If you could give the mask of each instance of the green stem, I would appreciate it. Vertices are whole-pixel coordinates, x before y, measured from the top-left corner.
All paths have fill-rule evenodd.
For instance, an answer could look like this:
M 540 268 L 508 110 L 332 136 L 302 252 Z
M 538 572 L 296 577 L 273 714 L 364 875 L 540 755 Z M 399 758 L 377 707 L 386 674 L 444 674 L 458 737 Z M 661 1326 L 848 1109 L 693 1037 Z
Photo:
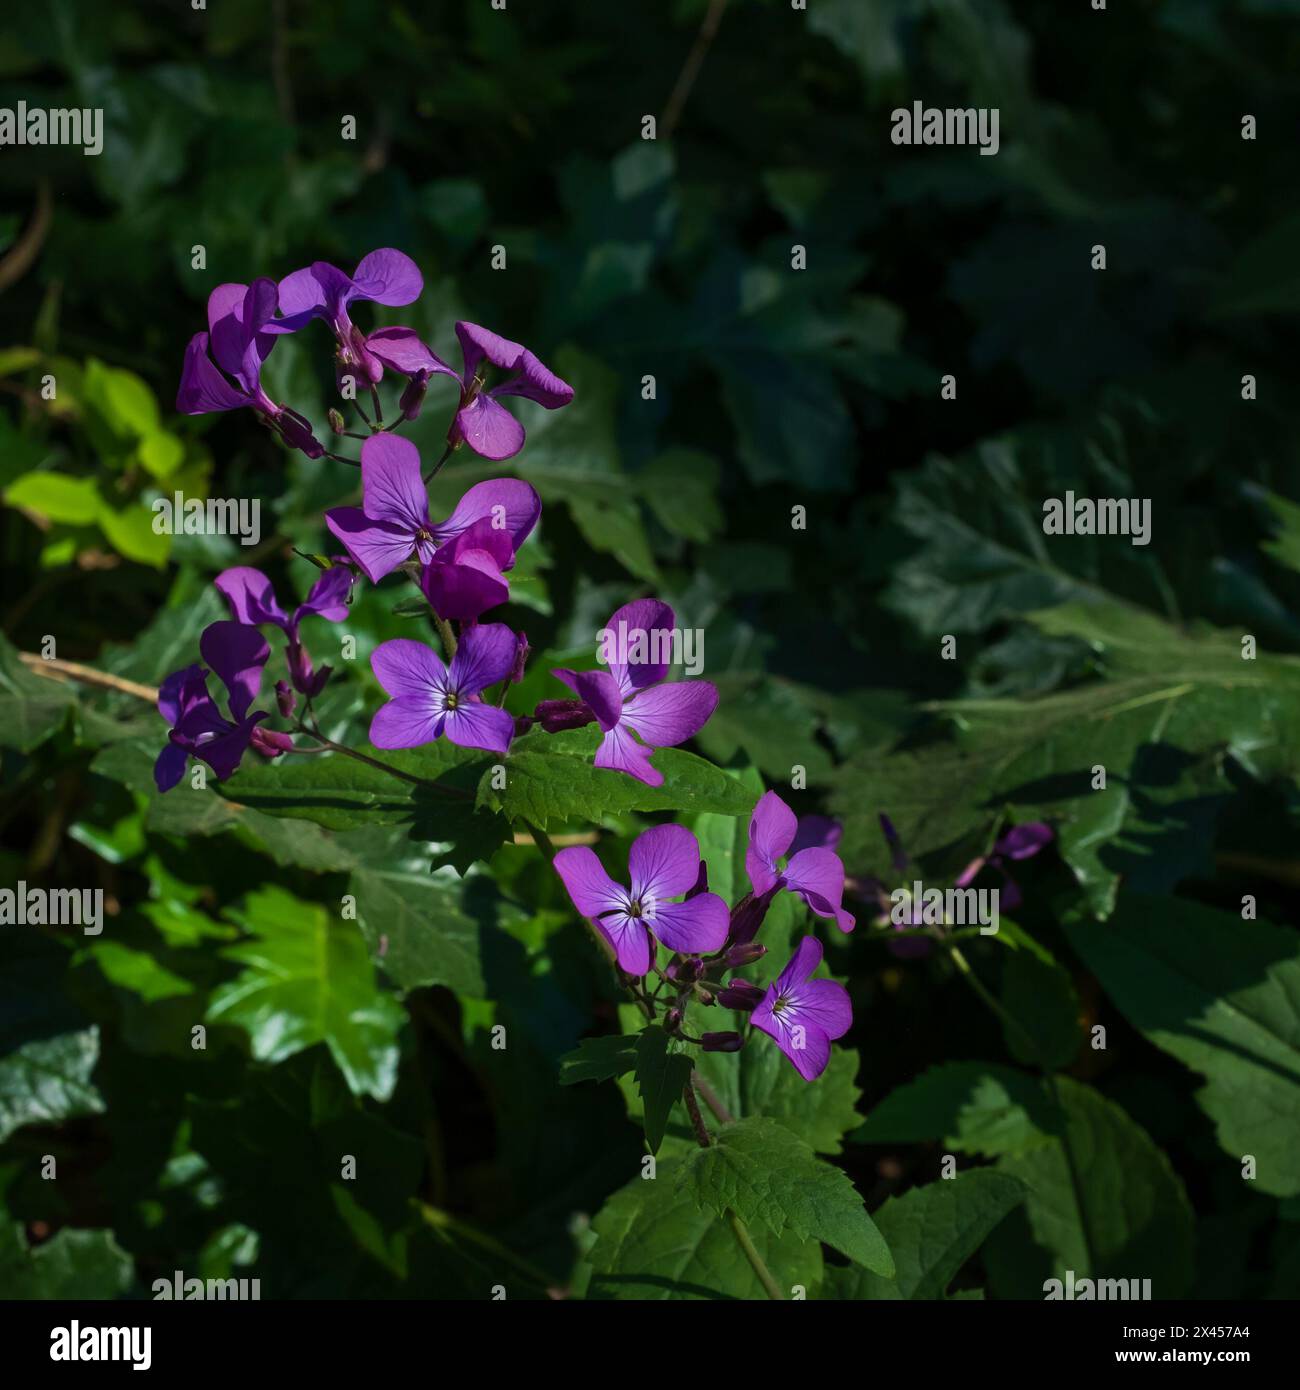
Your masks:
M 454 451 L 456 446 L 449 443 L 445 448 L 443 453 L 437 461 L 429 473 L 422 479 L 427 486 L 437 475 Z
M 783 1302 L 784 1294 L 754 1244 L 748 1229 L 744 1222 L 733 1209 L 727 1208 L 726 1218 L 734 1236 L 769 1299 Z
M 318 740 L 325 748 L 376 768 L 411 785 L 431 788 L 442 794 L 459 798 L 470 798 L 472 793 L 404 772 L 389 764 L 329 739 L 317 729 L 312 729 L 300 724 L 299 731 Z

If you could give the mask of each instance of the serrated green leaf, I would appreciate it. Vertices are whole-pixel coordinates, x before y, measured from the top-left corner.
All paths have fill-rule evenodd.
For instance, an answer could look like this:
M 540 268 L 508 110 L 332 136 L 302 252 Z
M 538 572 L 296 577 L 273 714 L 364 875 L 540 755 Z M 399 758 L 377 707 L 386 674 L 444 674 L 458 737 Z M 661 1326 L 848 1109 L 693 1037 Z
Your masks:
M 662 1028 L 652 1024 L 645 1028 L 637 1039 L 634 1075 L 643 1106 L 643 1123 L 648 1147 L 652 1153 L 657 1153 L 662 1142 L 669 1117 L 674 1107 L 681 1099 L 692 1070 L 692 1059 L 683 1053 L 670 1051 L 670 1038 Z
M 102 1113 L 106 1106 L 91 1077 L 99 1058 L 100 1042 L 98 1026 L 27 1041 L 0 1057 L 0 1143 L 25 1124 L 56 1124 L 77 1116 Z
M 586 1081 L 598 1081 L 614 1078 L 635 1070 L 637 1066 L 639 1037 L 635 1035 L 618 1035 L 583 1039 L 575 1050 L 560 1059 L 559 1085 L 571 1085 Z

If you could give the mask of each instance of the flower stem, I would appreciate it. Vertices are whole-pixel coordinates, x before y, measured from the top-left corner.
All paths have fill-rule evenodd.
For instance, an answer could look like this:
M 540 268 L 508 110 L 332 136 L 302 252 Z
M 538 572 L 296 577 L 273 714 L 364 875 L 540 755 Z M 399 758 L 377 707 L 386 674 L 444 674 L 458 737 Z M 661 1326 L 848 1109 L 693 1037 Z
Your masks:
M 733 1209 L 728 1208 L 726 1218 L 734 1236 L 769 1299 L 776 1301 L 784 1301 L 784 1294 L 754 1244 L 748 1228 L 738 1214 Z
M 423 479 L 426 485 L 434 479 L 454 451 L 455 446 L 448 443 L 439 459 L 428 474 Z
M 460 788 L 447 786 L 435 781 L 407 773 L 389 764 L 329 739 L 318 730 L 299 724 L 299 731 L 318 740 L 325 748 L 381 770 L 411 785 L 431 788 L 443 794 L 460 798 L 469 798 L 473 794 Z

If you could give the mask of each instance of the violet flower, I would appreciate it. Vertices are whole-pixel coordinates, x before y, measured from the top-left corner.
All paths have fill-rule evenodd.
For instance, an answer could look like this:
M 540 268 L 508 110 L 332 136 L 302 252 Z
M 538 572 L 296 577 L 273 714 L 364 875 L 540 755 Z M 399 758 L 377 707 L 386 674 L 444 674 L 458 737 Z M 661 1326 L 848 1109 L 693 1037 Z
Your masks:
M 446 441 L 453 447 L 463 441 L 484 458 L 497 461 L 517 455 L 525 441 L 525 429 L 497 399 L 506 396 L 524 397 L 552 410 L 568 405 L 573 398 L 573 388 L 548 369 L 530 350 L 474 324 L 460 321 L 454 327 L 462 350 L 463 370 L 459 373 L 435 355 L 409 328 L 379 329 L 366 340 L 367 350 L 412 378 L 417 388 L 403 399 L 403 413 L 408 419 L 418 415 L 423 388 L 431 374 L 450 375 L 460 386 L 460 402 Z M 485 389 L 487 364 L 512 374 L 491 389 Z
M 514 633 L 503 624 L 474 625 L 463 633 L 449 669 L 431 647 L 409 638 L 392 639 L 377 646 L 370 659 L 373 672 L 391 698 L 373 716 L 369 735 L 372 745 L 384 749 L 410 748 L 426 744 L 444 735 L 455 745 L 506 753 L 514 731 L 514 717 L 502 709 L 484 703 L 478 698 L 480 691 L 509 677 L 514 665 L 517 644 Z
M 368 253 L 351 276 L 320 260 L 285 277 L 278 285 L 280 310 L 295 328 L 314 318 L 324 318 L 336 340 L 339 375 L 353 374 L 366 386 L 377 384 L 382 379 L 385 357 L 370 347 L 370 340 L 352 323 L 348 310 L 355 301 L 370 301 L 389 306 L 402 306 L 413 302 L 422 293 L 423 279 L 418 267 L 407 255 L 389 247 Z M 410 329 L 399 330 L 414 337 Z
M 814 936 L 802 939 L 789 963 L 768 989 L 762 1002 L 750 1014 L 753 1026 L 769 1034 L 805 1080 L 814 1081 L 826 1068 L 830 1055 L 830 1042 L 847 1032 L 852 1022 L 852 1008 L 847 990 L 835 981 L 810 979 L 823 958 L 822 946 Z
M 774 791 L 767 791 L 756 804 L 750 820 L 746 867 L 756 898 L 781 887 L 798 895 L 816 915 L 833 920 L 842 932 L 854 930 L 855 918 L 841 906 L 846 872 L 838 855 L 828 848 L 811 845 L 791 854 L 784 869 L 778 868 L 778 862 L 795 844 L 798 824 L 794 813 Z
M 650 763 L 656 749 L 678 745 L 698 732 L 711 716 L 718 702 L 718 691 L 710 681 L 698 680 L 665 683 L 669 664 L 648 659 L 637 662 L 610 662 L 609 670 L 577 673 L 564 667 L 551 672 L 570 687 L 583 703 L 577 710 L 554 711 L 567 727 L 587 721 L 585 713 L 595 718 L 604 735 L 593 765 L 623 772 L 652 787 L 662 786 L 664 775 Z M 657 631 L 667 640 L 676 625 L 673 609 L 657 599 L 641 599 L 616 610 L 606 625 L 608 632 L 647 633 L 650 657 L 668 643 L 653 636 Z
M 343 621 L 348 613 L 346 602 L 353 578 L 349 567 L 336 565 L 322 572 L 316 580 L 303 603 L 288 617 L 280 607 L 270 580 L 255 568 L 243 566 L 229 568 L 218 575 L 214 582 L 227 601 L 237 622 L 253 626 L 269 623 L 278 626 L 287 638 L 287 663 L 294 688 L 309 697 L 318 695 L 329 679 L 333 668 L 326 666 L 314 673 L 310 657 L 299 636 L 299 625 L 306 616 L 318 615 L 332 622 Z
M 668 900 L 688 893 L 697 882 L 700 862 L 699 846 L 694 833 L 677 825 L 659 825 L 644 832 L 633 841 L 629 853 L 630 889 L 611 880 L 593 851 L 584 845 L 558 851 L 553 864 L 578 912 L 592 922 L 614 949 L 620 968 L 630 975 L 644 976 L 653 964 L 655 938 L 672 951 L 684 954 L 706 954 L 719 950 L 727 937 L 728 910 L 724 901 L 714 893 L 698 893 L 679 903 Z
M 448 602 L 452 594 L 470 593 L 474 602 L 508 588 L 501 572 L 513 566 L 514 554 L 534 528 L 542 507 L 537 491 L 521 480 L 505 479 L 483 482 L 470 487 L 447 520 L 436 523 L 430 519 L 427 489 L 422 479 L 419 450 L 409 440 L 387 432 L 371 435 L 362 446 L 363 507 L 334 508 L 326 512 L 326 524 L 373 583 L 414 557 L 424 566 L 433 563 L 439 549 L 480 523 L 485 523 L 463 549 L 439 564 L 463 563 L 484 578 L 464 580 L 443 574 L 430 584 Z M 438 608 L 441 617 L 461 616 Z
M 996 841 L 992 853 L 986 858 L 978 857 L 970 862 L 954 881 L 955 888 L 965 888 L 972 882 L 986 863 L 995 868 L 1003 875 L 1004 883 L 1000 897 L 1001 909 L 1011 911 L 1019 907 L 1023 899 L 1019 886 L 1005 867 L 1005 860 L 1022 860 L 1035 856 L 1054 839 L 1054 830 L 1045 822 L 1027 822 L 1011 828 Z
M 207 689 L 207 671 L 197 663 L 167 676 L 159 691 L 158 708 L 171 727 L 168 743 L 155 761 L 154 776 L 159 792 L 167 792 L 182 779 L 189 754 L 207 763 L 220 781 L 232 776 L 251 742 L 269 756 L 284 749 L 280 739 L 255 738 L 258 723 L 270 716 L 265 711 L 248 712 L 259 690 L 262 672 L 271 648 L 256 630 L 237 622 L 222 620 L 209 625 L 200 636 L 200 652 L 204 661 L 226 685 L 229 718 L 224 717 Z
M 275 342 L 276 335 L 287 330 L 282 320 L 276 320 L 277 296 L 275 281 L 262 277 L 250 285 L 222 284 L 212 291 L 207 306 L 209 332 L 194 335 L 186 350 L 175 407 L 179 412 L 193 415 L 251 407 L 277 431 L 286 444 L 315 459 L 323 456 L 324 450 L 312 433 L 310 423 L 296 412 L 271 400 L 261 385 L 261 369 Z

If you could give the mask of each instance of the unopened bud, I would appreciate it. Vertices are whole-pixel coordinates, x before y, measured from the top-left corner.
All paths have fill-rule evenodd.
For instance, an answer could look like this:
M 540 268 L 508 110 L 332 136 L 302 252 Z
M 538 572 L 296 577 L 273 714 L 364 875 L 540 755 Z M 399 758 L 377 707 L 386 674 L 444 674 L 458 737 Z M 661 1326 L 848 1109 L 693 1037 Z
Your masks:
M 342 435 L 345 431 L 346 423 L 342 414 L 337 408 L 330 407 L 327 412 L 327 421 L 332 432 L 337 435 Z
M 403 419 L 414 420 L 419 415 L 426 392 L 429 378 L 429 372 L 422 370 L 415 373 L 409 380 L 399 400 L 399 410 Z
M 291 717 L 296 706 L 297 698 L 295 693 L 291 686 L 283 680 L 278 680 L 275 687 L 277 703 L 281 715 L 286 718 Z
M 751 1011 L 761 1003 L 767 994 L 763 989 L 746 981 L 734 980 L 717 993 L 717 1001 L 724 1007 L 747 1012 Z
M 736 905 L 732 912 L 730 921 L 729 940 L 733 945 L 746 944 L 752 941 L 764 921 L 771 902 L 777 890 L 775 886 L 762 895 L 746 894 Z
M 707 1052 L 737 1052 L 742 1048 L 744 1039 L 738 1032 L 707 1032 L 701 1035 L 702 1049 Z
M 696 957 L 684 957 L 671 962 L 666 969 L 667 976 L 675 982 L 683 984 L 693 983 L 700 978 L 703 971 L 703 963 Z
M 595 715 L 584 702 L 574 699 L 554 699 L 540 701 L 534 711 L 534 717 L 548 734 L 582 727 L 594 721 Z
M 673 1033 L 681 1026 L 684 1015 L 681 1009 L 675 1006 L 668 1010 L 664 1018 L 664 1027 L 667 1032 Z
M 756 943 L 746 943 L 741 945 L 735 945 L 728 949 L 723 958 L 723 963 L 726 969 L 737 969 L 761 959 L 767 952 L 767 946 Z
M 292 737 L 286 733 L 266 730 L 257 725 L 253 730 L 250 740 L 251 746 L 258 752 L 267 757 L 274 757 L 284 752 L 291 751 L 294 747 Z

